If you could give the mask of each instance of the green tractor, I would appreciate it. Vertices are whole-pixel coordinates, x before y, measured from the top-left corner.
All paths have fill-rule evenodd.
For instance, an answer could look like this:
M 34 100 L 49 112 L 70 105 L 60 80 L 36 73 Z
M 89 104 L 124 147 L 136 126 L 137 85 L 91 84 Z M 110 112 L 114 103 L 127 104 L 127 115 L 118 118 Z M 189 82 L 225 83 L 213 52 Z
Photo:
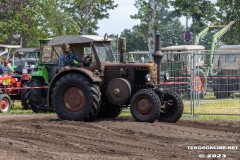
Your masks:
M 155 62 L 143 63 L 131 63 L 125 62 L 124 55 L 126 48 L 126 39 L 122 38 L 119 39 L 120 45 L 120 62 L 116 62 L 111 46 L 111 41 L 106 35 L 104 38 L 93 35 L 81 35 L 77 36 L 63 36 L 54 38 L 47 43 L 52 46 L 51 53 L 58 55 L 60 52 L 59 48 L 62 43 L 68 43 L 70 47 L 79 57 L 83 59 L 83 63 L 70 67 L 70 70 L 63 71 L 56 73 L 57 65 L 52 63 L 51 66 L 44 66 L 40 63 L 38 68 L 46 67 L 48 71 L 48 78 L 43 74 L 36 76 L 41 74 L 39 70 L 33 73 L 32 81 L 29 86 L 42 86 L 50 84 L 48 89 L 33 90 L 29 90 L 31 107 L 34 109 L 34 107 L 49 110 L 54 110 L 60 119 L 79 121 L 88 121 L 93 119 L 102 117 L 107 118 L 116 118 L 121 112 L 122 108 L 130 107 L 131 114 L 136 121 L 143 122 L 153 122 L 157 119 L 166 122 L 177 122 L 181 117 L 183 113 L 183 102 L 180 96 L 174 92 L 162 89 L 160 83 L 161 76 L 160 72 L 161 66 L 161 61 L 163 54 L 160 49 L 160 37 L 156 35 L 156 50 L 153 55 Z M 54 60 L 53 55 L 50 55 L 51 59 Z
M 48 38 L 50 39 L 44 39 L 40 40 L 40 51 L 38 59 L 38 64 L 36 65 L 31 73 L 31 80 L 25 85 L 28 87 L 35 87 L 37 88 L 26 89 L 24 92 L 24 98 L 21 103 L 25 106 L 29 106 L 34 112 L 39 113 L 37 112 L 52 111 L 46 109 L 47 101 L 46 97 L 48 92 L 47 85 L 48 87 L 51 80 L 58 71 L 58 55 L 53 53 L 56 50 L 53 50 L 51 46 L 48 45 L 48 42 L 52 39 Z

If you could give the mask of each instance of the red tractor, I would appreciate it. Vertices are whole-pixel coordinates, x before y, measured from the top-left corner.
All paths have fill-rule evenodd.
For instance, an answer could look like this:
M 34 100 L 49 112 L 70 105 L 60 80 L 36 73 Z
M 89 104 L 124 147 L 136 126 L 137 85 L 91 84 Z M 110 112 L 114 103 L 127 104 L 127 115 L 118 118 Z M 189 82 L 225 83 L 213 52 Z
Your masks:
M 21 74 L 23 75 L 4 75 L 0 76 L 0 85 L 1 89 L 0 100 L 0 112 L 5 113 L 10 111 L 12 107 L 13 103 L 12 99 L 20 99 L 21 91 L 22 90 L 20 90 L 24 83 L 30 80 L 30 74 L 26 73 Z
M 24 88 L 27 84 L 31 77 L 31 71 L 34 66 L 37 62 L 37 59 L 33 56 L 38 54 L 39 52 L 39 48 L 21 48 L 16 50 L 16 54 L 14 53 L 10 59 L 9 59 L 12 64 L 12 68 L 13 68 L 15 73 L 12 75 L 0 75 L 0 92 L 1 90 L 0 97 L 0 112 L 5 113 L 10 111 L 12 107 L 13 103 L 12 99 L 13 100 L 19 100 L 21 99 L 24 110 L 28 108 L 27 98 L 25 95 Z M 17 55 L 16 57 L 14 56 Z

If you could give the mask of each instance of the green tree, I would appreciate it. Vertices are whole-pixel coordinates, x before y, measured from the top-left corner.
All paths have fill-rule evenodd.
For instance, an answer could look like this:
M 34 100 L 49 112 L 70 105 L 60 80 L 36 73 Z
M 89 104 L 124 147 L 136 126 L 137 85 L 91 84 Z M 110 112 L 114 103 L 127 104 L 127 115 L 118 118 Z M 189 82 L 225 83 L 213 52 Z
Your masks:
M 69 1 L 61 0 L 39 0 L 38 4 L 39 6 L 39 13 L 38 17 L 37 17 L 43 32 L 50 34 L 52 36 L 72 35 L 75 34 L 75 35 L 79 33 L 78 26 L 77 22 L 73 19 L 68 11 Z
M 190 29 L 190 31 L 194 33 L 198 33 L 200 31 L 205 27 L 206 27 L 209 22 L 213 22 L 216 21 L 216 10 L 215 6 L 211 1 L 211 0 L 171 0 L 170 2 L 173 7 L 174 7 L 175 11 L 174 10 L 175 15 L 179 17 L 183 15 L 188 16 L 192 18 L 193 23 Z
M 219 10 L 217 16 L 221 21 L 221 22 L 226 24 L 227 23 L 230 21 L 235 21 L 235 24 L 231 27 L 230 31 L 221 38 L 222 42 L 226 43 L 227 44 L 239 44 L 240 42 L 240 1 L 238 0 L 218 0 L 217 3 L 218 8 L 219 6 Z
M 148 45 L 146 35 L 146 29 L 141 25 L 136 25 L 138 26 L 134 26 L 131 30 L 129 29 L 125 29 L 121 34 L 121 36 L 126 38 L 127 39 L 127 43 L 126 50 L 127 52 L 134 51 L 148 51 Z
M 68 9 L 67 10 L 70 14 L 72 16 L 70 16 L 78 25 L 80 34 L 94 34 L 95 32 L 98 28 L 97 23 L 98 25 L 98 21 L 109 17 L 108 9 L 109 10 L 116 8 L 118 5 L 113 2 L 115 1 L 111 0 L 80 0 L 82 1 L 76 0 L 70 0 Z
M 154 1 L 155 5 L 153 6 L 155 11 L 150 11 L 152 12 L 148 11 L 151 10 L 150 4 L 143 0 L 136 0 L 135 6 L 139 9 L 138 13 L 132 16 L 131 17 L 135 19 L 140 19 L 141 23 L 139 27 L 137 28 L 141 28 L 140 34 L 144 37 L 145 41 L 148 42 L 148 51 L 153 52 L 155 44 L 154 42 L 155 40 L 155 36 L 156 32 L 160 32 L 162 42 L 162 46 L 167 46 L 171 45 L 182 44 L 184 43 L 183 38 L 184 28 L 181 24 L 178 18 L 175 18 L 175 16 L 173 12 L 169 11 L 169 4 L 167 0 L 158 0 Z M 149 18 L 149 17 L 154 12 L 153 21 L 150 25 Z M 137 40 L 133 40 L 132 43 L 134 43 L 138 42 Z M 137 48 L 132 48 L 133 50 L 131 51 L 138 50 Z M 132 45 L 131 43 L 131 46 L 141 46 L 139 45 Z M 150 41 L 149 39 L 150 36 Z
M 20 34 L 23 40 L 23 47 L 30 47 L 39 46 L 38 39 L 44 38 L 52 36 L 71 35 L 83 34 L 90 34 L 95 33 L 98 27 L 98 20 L 109 17 L 108 10 L 117 7 L 113 0 L 70 0 L 0 0 L 0 30 L 1 28 L 0 39 L 1 43 L 12 44 L 17 43 L 12 37 L 13 34 L 16 33 Z
M 149 51 L 152 53 L 154 51 L 155 41 L 155 36 L 156 32 L 159 22 L 159 17 L 162 16 L 161 13 L 161 11 L 166 9 L 169 8 L 168 5 L 168 0 L 148 0 L 148 2 L 147 2 L 144 0 L 135 0 L 135 5 L 137 9 L 138 7 L 138 13 L 132 16 L 131 17 L 135 19 L 140 19 L 142 25 L 147 25 L 147 39 Z
M 20 34 L 23 40 L 23 47 L 32 46 L 36 45 L 37 41 L 36 43 L 35 37 L 38 37 L 42 35 L 41 29 L 39 28 L 38 23 L 36 20 L 37 10 L 38 7 L 34 1 L 28 0 L 1 0 L 0 3 L 0 28 L 1 32 L 0 37 L 0 43 L 13 44 L 20 43 L 13 39 L 13 34 L 17 34 L 16 33 Z

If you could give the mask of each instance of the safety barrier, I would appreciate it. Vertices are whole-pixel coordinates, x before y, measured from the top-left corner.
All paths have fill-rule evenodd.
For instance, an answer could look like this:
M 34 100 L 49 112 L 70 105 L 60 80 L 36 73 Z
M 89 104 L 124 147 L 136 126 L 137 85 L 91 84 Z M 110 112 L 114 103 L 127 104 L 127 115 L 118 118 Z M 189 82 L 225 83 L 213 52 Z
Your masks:
M 213 51 L 200 50 L 190 51 L 173 52 L 169 51 L 164 53 L 164 57 L 162 61 L 161 71 L 170 73 L 170 80 L 166 82 L 161 83 L 164 89 L 172 90 L 180 94 L 183 98 L 185 107 L 184 112 L 185 114 L 194 116 L 203 115 L 234 115 L 239 116 L 240 114 L 240 50 L 226 49 L 225 50 Z M 125 58 L 132 58 L 128 61 L 139 62 L 144 62 L 142 61 L 147 58 L 141 58 L 141 56 L 145 57 L 149 57 L 149 52 L 133 52 Z M 134 53 L 136 55 L 130 55 Z

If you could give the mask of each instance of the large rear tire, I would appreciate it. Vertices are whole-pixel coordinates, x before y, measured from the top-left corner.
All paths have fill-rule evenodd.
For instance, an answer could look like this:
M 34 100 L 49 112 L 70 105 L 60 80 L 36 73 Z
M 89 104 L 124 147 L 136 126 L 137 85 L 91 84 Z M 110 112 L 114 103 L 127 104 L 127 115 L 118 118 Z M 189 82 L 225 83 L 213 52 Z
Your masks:
M 161 109 L 160 114 L 158 118 L 159 121 L 164 122 L 169 122 L 174 123 L 178 121 L 181 117 L 183 113 L 184 107 L 183 102 L 180 96 L 176 93 L 171 91 L 166 90 L 161 94 L 159 94 L 159 97 L 161 101 Z
M 133 95 L 133 96 L 130 103 L 130 110 L 133 117 L 136 121 L 143 122 L 149 122 L 151 123 L 155 121 L 159 115 L 160 111 L 160 104 L 161 104 L 160 100 L 158 96 L 154 91 L 146 89 L 141 89 Z
M 31 109 L 29 102 L 30 94 L 29 89 L 24 89 L 26 90 L 21 90 L 20 94 L 21 98 L 21 103 L 24 110 Z M 23 85 L 25 87 L 29 86 L 29 82 L 28 82 Z
M 13 103 L 10 97 L 6 94 L 1 94 L 0 97 L 0 112 L 2 113 L 6 113 L 10 111 L 12 107 Z
M 95 84 L 91 83 L 89 79 L 85 78 L 84 76 L 72 74 L 68 74 L 59 79 L 56 83 L 53 89 L 51 96 L 52 102 L 52 106 L 54 107 L 57 114 L 59 118 L 66 120 L 83 121 L 93 120 L 100 108 L 101 102 L 101 93 L 99 87 Z
M 33 112 L 37 113 L 41 113 L 43 112 L 50 111 L 42 108 L 46 108 L 47 102 L 47 95 L 48 89 L 28 89 L 30 90 L 26 90 L 26 95 L 29 95 L 29 98 L 27 100 L 27 104 L 28 102 L 30 106 L 33 111 Z M 42 79 L 36 78 L 32 78 L 29 82 L 28 86 L 31 87 L 37 87 L 44 86 L 44 80 Z

